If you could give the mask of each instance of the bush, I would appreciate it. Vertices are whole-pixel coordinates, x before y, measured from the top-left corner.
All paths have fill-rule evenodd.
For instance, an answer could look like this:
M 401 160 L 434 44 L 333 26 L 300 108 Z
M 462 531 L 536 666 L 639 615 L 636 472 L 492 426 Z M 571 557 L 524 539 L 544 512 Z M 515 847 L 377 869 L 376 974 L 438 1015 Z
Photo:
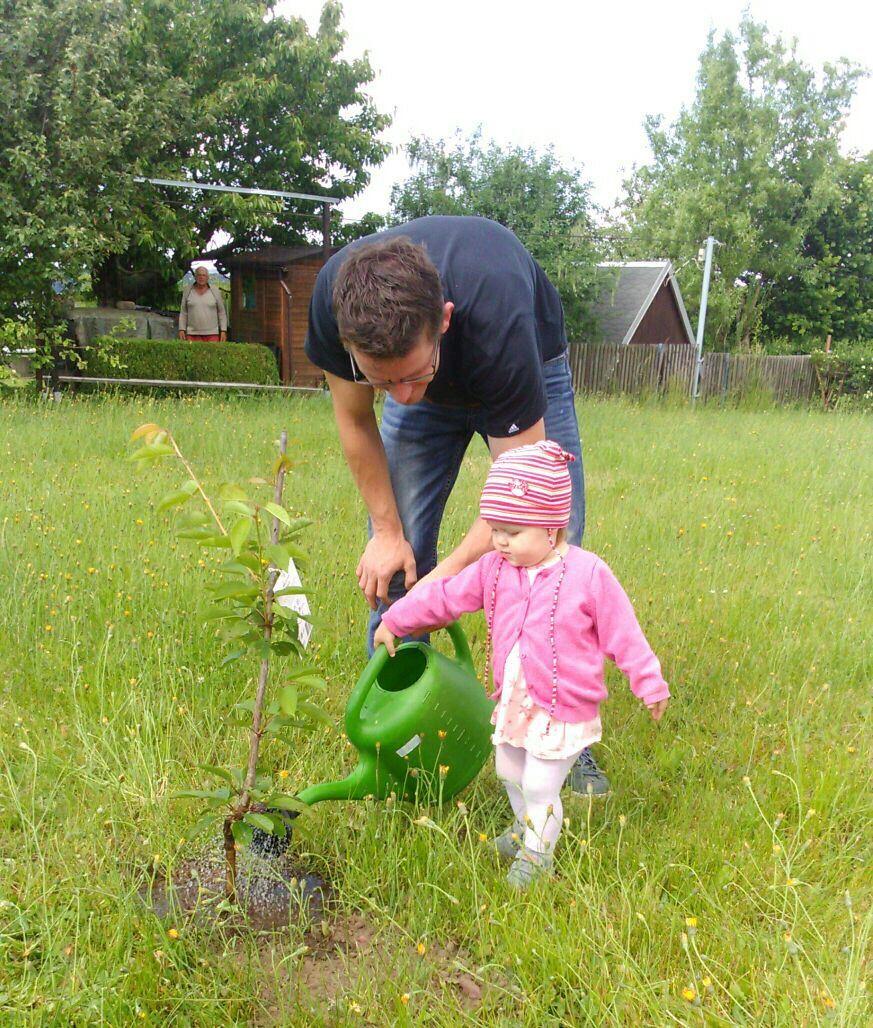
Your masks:
M 83 374 L 90 376 L 166 380 L 279 384 L 278 368 L 273 351 L 263 344 L 203 342 L 176 340 L 121 339 L 116 341 L 115 354 L 124 369 L 112 368 L 100 352 L 88 349 Z
M 865 407 L 869 404 L 873 395 L 873 341 L 856 341 L 837 344 L 830 352 L 815 350 L 811 356 L 824 406 L 831 407 L 841 397 L 850 398 Z

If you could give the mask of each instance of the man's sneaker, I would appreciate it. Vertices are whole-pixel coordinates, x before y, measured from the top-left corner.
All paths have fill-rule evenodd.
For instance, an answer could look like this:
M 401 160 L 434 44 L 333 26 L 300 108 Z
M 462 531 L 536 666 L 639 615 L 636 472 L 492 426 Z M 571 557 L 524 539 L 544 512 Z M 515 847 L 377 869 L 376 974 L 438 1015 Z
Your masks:
M 511 826 L 493 840 L 492 845 L 501 859 L 510 861 L 514 859 L 522 845 L 524 829 L 518 821 L 514 821 Z
M 593 757 L 589 748 L 585 748 L 580 754 L 572 768 L 570 776 L 571 789 L 573 794 L 581 796 L 607 796 L 611 791 L 611 786 L 609 780 L 605 774 L 599 767 Z
M 526 889 L 538 878 L 550 876 L 553 863 L 553 858 L 551 854 L 536 853 L 523 846 L 516 855 L 507 875 L 507 882 L 516 889 Z

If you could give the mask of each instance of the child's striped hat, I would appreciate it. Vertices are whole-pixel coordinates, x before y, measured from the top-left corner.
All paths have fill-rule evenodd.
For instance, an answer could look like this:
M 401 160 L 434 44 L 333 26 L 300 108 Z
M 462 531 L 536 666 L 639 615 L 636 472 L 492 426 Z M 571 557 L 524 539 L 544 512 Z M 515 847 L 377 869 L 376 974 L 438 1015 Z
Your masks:
M 496 458 L 491 467 L 480 500 L 480 514 L 484 519 L 512 524 L 559 528 L 568 526 L 571 511 L 572 491 L 568 465 L 576 458 L 550 439 L 506 451 Z

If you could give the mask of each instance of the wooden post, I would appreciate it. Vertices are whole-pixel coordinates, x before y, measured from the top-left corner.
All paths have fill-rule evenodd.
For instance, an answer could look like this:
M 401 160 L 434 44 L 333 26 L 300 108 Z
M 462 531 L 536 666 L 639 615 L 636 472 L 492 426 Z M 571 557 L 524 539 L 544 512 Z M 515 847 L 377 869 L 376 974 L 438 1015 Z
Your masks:
M 832 335 L 829 333 L 827 336 L 826 341 L 825 352 L 830 354 L 832 339 Z

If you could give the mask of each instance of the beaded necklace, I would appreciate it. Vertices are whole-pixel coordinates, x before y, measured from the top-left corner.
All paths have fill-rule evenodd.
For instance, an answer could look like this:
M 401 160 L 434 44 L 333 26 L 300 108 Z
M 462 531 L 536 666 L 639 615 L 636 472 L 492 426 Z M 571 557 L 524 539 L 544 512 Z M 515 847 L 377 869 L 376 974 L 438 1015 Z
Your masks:
M 555 615 L 560 590 L 566 570 L 565 554 L 559 554 L 561 566 L 553 597 L 549 620 L 549 638 L 552 651 L 552 688 L 549 712 L 549 721 L 545 734 L 549 733 L 556 704 L 558 684 L 558 663 L 555 639 Z M 486 617 L 486 647 L 485 686 L 487 690 L 493 668 L 493 628 L 497 589 L 501 571 L 506 559 L 502 557 L 498 565 L 491 591 L 489 607 Z

